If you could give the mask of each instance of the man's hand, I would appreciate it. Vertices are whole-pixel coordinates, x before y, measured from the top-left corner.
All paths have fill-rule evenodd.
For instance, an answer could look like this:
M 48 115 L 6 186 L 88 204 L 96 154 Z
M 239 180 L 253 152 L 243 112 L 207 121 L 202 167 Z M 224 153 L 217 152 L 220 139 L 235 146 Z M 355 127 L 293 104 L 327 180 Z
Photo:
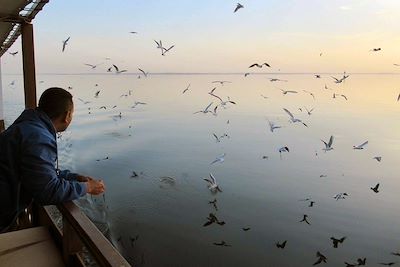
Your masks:
M 101 180 L 96 180 L 92 179 L 89 177 L 90 179 L 86 182 L 87 188 L 87 193 L 94 195 L 97 195 L 103 193 L 105 190 L 105 186 L 103 181 Z
M 90 180 L 94 180 L 93 178 L 88 176 L 78 175 L 76 179 L 77 179 L 78 182 L 88 182 Z

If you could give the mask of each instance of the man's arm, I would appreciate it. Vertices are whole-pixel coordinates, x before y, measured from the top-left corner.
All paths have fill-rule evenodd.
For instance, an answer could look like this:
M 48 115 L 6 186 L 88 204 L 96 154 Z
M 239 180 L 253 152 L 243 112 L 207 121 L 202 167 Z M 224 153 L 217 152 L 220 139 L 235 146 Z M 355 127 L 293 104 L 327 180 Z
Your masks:
M 73 200 L 85 195 L 87 192 L 87 187 L 86 183 L 81 183 L 76 181 L 72 181 L 64 179 L 59 179 L 53 161 L 56 157 L 56 148 L 49 144 L 31 144 L 22 151 L 21 160 L 21 180 L 22 186 L 26 191 L 30 192 L 32 196 L 38 203 L 43 205 L 56 204 L 67 201 Z

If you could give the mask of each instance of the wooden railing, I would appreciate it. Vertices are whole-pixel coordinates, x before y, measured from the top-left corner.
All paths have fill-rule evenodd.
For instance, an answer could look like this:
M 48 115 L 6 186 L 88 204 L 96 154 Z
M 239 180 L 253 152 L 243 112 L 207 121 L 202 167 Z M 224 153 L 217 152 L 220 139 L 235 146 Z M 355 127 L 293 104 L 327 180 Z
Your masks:
M 90 253 L 99 266 L 104 267 L 129 267 L 131 266 L 112 245 L 82 211 L 72 202 L 67 202 L 57 206 L 63 217 L 63 227 L 62 232 L 57 226 L 50 214 L 48 207 L 36 207 L 34 213 L 34 224 L 48 226 L 58 246 L 62 251 L 64 260 L 67 266 L 86 266 L 79 255 L 84 245 Z

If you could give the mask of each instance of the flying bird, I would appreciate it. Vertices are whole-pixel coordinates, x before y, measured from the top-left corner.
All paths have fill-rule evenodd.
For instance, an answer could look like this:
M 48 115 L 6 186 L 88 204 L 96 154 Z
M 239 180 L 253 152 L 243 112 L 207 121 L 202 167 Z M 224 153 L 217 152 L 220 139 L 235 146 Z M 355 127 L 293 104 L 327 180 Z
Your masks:
M 305 222 L 309 225 L 312 225 L 308 222 L 307 217 L 308 219 L 308 215 L 304 214 L 303 217 L 304 218 L 300 221 L 298 222 Z
M 114 70 L 115 68 L 115 73 L 118 74 L 128 71 L 126 70 L 119 70 L 119 68 L 114 64 L 113 63 Z
M 365 141 L 365 142 L 357 146 L 356 147 L 354 144 L 353 149 L 361 150 L 365 148 L 363 147 L 368 144 L 368 141 Z
M 303 121 L 299 119 L 294 117 L 292 113 L 288 110 L 285 108 L 282 109 L 289 115 L 290 119 L 291 122 L 294 123 L 298 122 L 301 123 L 306 127 L 309 127 L 303 122 L 301 122 Z
M 316 257 L 318 257 L 318 260 L 312 265 L 317 265 L 323 262 L 326 263 L 327 263 L 327 259 L 326 256 L 325 256 L 321 253 L 318 251 L 317 252 Z
M 275 128 L 276 129 L 282 128 L 282 126 L 278 126 L 274 124 L 276 123 L 269 121 L 268 122 L 270 127 L 270 131 L 273 132 L 274 132 Z
M 183 94 L 187 91 L 188 91 L 191 84 L 190 84 L 183 90 L 182 94 Z
M 376 52 L 381 51 L 381 48 L 373 48 L 370 50 L 368 51 Z
M 238 11 L 240 8 L 244 8 L 244 6 L 242 4 L 238 3 L 237 4 L 237 5 L 235 9 L 234 8 L 234 13 Z
M 315 97 L 313 93 L 306 90 L 302 90 L 305 92 L 311 95 L 315 101 Z
M 276 247 L 279 248 L 284 249 L 286 245 L 287 241 L 286 239 L 285 241 L 281 242 L 282 243 L 276 242 Z
M 69 43 L 67 42 L 71 39 L 70 38 L 69 36 L 66 40 L 62 41 L 63 45 L 62 50 L 63 53 L 65 49 L 67 44 Z
M 225 224 L 225 222 L 223 221 L 219 221 L 217 217 L 212 213 L 211 212 L 207 218 L 208 221 L 207 222 L 203 224 L 203 228 L 204 227 L 208 226 L 214 223 L 216 223 L 221 226 Z
M 397 98 L 397 102 L 399 102 L 400 100 L 400 93 Z
M 343 243 L 346 238 L 347 237 L 343 237 L 339 239 L 338 239 L 334 237 L 329 238 L 331 239 L 333 243 L 333 247 L 336 248 L 337 248 L 339 243 L 341 243 L 339 244 Z
M 249 68 L 255 67 L 262 68 L 263 66 L 270 67 L 272 67 L 267 63 L 265 62 L 261 64 L 255 63 L 249 66 Z
M 220 189 L 218 184 L 217 183 L 216 179 L 211 172 L 209 175 L 210 179 L 206 178 L 202 178 L 207 182 L 208 182 L 208 186 L 209 190 L 213 192 L 213 193 L 222 192 L 222 190 Z
M 377 156 L 372 159 L 374 159 L 378 161 L 379 162 L 381 162 L 382 158 L 381 156 Z
M 202 110 L 192 113 L 194 114 L 201 113 L 206 114 L 210 112 L 211 113 L 213 112 L 209 110 L 209 109 L 213 103 L 212 101 L 204 110 Z
M 11 55 L 14 56 L 18 54 L 18 51 L 14 51 L 16 52 L 7 52 Z
M 85 63 L 84 64 L 84 65 L 89 66 L 92 68 L 90 69 L 94 69 L 98 66 L 104 64 L 102 63 L 96 65 Z
M 328 143 L 321 139 L 321 141 L 325 144 L 325 148 L 321 149 L 324 150 L 325 152 L 333 149 L 332 145 L 333 143 L 334 138 L 335 137 L 331 136 Z
M 289 80 L 284 80 L 276 78 L 269 78 L 270 82 L 274 82 L 279 81 L 286 82 Z
M 226 243 L 225 241 L 221 241 L 220 243 L 214 242 L 213 244 L 217 246 L 231 247 L 231 245 Z
M 212 81 L 212 83 L 221 83 L 219 84 L 224 85 L 224 83 L 231 83 L 231 81 Z
M 226 153 L 224 153 L 221 155 L 216 157 L 216 159 L 209 164 L 211 165 L 215 163 L 222 163 L 224 162 L 224 158 L 226 155 Z
M 280 89 L 285 96 L 287 93 L 299 93 L 297 91 L 291 90 L 286 90 Z
M 374 186 L 376 187 L 371 187 L 370 189 L 376 193 L 380 192 L 379 191 L 378 189 L 380 185 L 379 183 Z
M 345 199 L 346 196 L 348 196 L 348 194 L 344 192 L 345 193 L 339 193 L 334 195 L 333 198 L 336 199 L 337 202 L 339 199 Z
M 149 72 L 146 72 L 140 68 L 137 69 L 141 72 L 142 72 L 145 77 L 147 77 L 148 73 Z

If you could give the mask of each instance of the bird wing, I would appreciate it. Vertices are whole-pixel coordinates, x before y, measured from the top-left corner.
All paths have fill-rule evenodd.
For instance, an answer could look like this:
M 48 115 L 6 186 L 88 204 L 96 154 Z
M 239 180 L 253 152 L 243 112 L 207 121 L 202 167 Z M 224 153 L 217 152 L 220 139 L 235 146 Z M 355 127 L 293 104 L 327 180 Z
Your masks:
M 358 146 L 356 147 L 361 148 L 368 144 L 368 141 L 365 141 L 365 142 Z
M 205 109 L 204 111 L 207 112 L 209 108 L 210 108 L 213 103 L 212 101 Z
M 212 184 L 216 184 L 216 179 L 211 172 L 209 175 L 212 180 Z
M 334 79 L 335 79 L 336 82 L 340 82 L 340 80 L 332 76 L 330 76 Z
M 328 147 L 331 147 L 333 143 L 334 138 L 335 137 L 331 136 L 328 143 Z M 325 141 L 324 143 L 326 144 Z
M 267 63 L 263 63 L 262 65 L 264 65 L 268 67 L 272 67 Z
M 214 132 L 213 135 L 216 139 L 216 141 L 219 141 L 219 138 L 218 137 Z
M 251 68 L 255 66 L 259 67 L 259 64 L 255 63 L 249 66 L 249 68 Z
M 400 93 L 397 98 L 397 102 L 398 101 L 400 100 Z
M 294 119 L 294 116 L 293 115 L 290 111 L 285 108 L 283 108 L 283 109 L 290 117 Z
M 91 67 L 92 67 L 92 68 L 96 66 L 94 65 L 85 63 L 83 64 Z
M 214 94 L 210 93 L 210 95 L 216 97 L 217 98 L 222 102 L 223 102 L 222 98 Z
M 113 66 L 117 72 L 119 71 L 118 67 L 114 64 L 113 65 Z
M 137 69 L 142 72 L 145 76 L 147 76 L 146 72 L 143 70 L 139 68 Z

